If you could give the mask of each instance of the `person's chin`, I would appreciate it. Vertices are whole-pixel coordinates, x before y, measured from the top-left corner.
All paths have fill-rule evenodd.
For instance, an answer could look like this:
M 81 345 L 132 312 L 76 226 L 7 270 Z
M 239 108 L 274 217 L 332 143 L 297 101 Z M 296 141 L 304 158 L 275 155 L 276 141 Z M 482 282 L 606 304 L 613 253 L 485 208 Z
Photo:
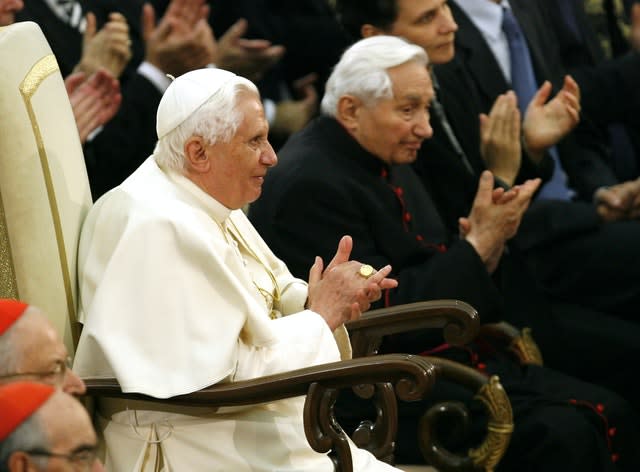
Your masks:
M 416 161 L 418 151 L 416 150 L 417 151 L 413 151 L 408 155 L 405 163 L 410 164 Z
M 254 192 L 252 194 L 248 199 L 247 197 L 247 203 L 245 204 L 249 204 L 254 202 L 260 198 L 262 192 L 262 188 L 260 187 Z
M 393 163 L 398 165 L 405 164 L 409 164 L 414 163 L 417 158 L 418 149 L 407 149 L 398 155 L 393 159 Z
M 435 64 L 444 64 L 450 62 L 453 58 L 455 54 L 455 48 L 454 43 L 449 43 L 433 50 L 429 55 L 430 63 Z

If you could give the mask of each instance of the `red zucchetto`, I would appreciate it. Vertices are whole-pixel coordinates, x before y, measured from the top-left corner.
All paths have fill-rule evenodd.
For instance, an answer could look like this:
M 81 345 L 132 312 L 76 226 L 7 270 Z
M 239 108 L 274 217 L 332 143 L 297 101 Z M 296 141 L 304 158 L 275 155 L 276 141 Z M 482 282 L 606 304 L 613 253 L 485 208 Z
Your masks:
M 4 440 L 43 405 L 55 391 L 55 388 L 49 385 L 31 382 L 13 382 L 0 387 L 0 442 Z
M 11 327 L 16 320 L 20 318 L 28 306 L 27 304 L 13 299 L 0 299 L 0 336 Z

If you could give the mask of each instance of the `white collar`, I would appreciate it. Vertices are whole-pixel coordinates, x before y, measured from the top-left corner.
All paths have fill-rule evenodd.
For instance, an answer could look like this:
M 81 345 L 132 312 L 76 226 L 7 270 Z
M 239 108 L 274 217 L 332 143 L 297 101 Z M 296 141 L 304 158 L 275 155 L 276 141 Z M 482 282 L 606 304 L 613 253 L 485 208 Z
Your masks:
M 500 4 L 490 0 L 454 0 L 481 32 L 488 37 L 496 40 L 500 38 L 502 34 L 502 30 L 503 8 L 511 8 L 507 0 L 501 0 Z
M 181 189 L 185 191 L 199 203 L 207 212 L 214 219 L 220 224 L 224 224 L 232 211 L 203 190 L 192 181 L 184 175 L 169 169 L 166 169 L 161 167 L 161 169 L 168 177 L 172 181 Z

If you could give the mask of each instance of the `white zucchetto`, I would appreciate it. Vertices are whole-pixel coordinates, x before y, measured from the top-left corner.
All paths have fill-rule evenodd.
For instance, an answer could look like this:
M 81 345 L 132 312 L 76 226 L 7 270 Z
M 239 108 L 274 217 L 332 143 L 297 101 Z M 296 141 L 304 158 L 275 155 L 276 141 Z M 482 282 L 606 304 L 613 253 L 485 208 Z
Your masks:
M 205 68 L 188 72 L 173 80 L 161 98 L 157 111 L 156 131 L 159 140 L 181 124 L 210 98 L 223 88 L 226 83 L 237 75 L 224 69 L 210 68 Z

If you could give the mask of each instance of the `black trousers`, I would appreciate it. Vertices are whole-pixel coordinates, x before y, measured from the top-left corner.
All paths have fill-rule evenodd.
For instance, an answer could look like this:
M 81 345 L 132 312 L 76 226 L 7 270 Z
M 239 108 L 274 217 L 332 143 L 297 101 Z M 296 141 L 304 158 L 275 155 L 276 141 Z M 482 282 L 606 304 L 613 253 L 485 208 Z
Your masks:
M 592 472 L 640 471 L 640 457 L 638 419 L 634 410 L 622 397 L 602 387 L 581 381 L 549 368 L 534 366 L 521 366 L 510 357 L 501 353 L 480 354 L 480 361 L 485 364 L 487 374 L 497 374 L 510 399 L 513 410 L 515 427 L 509 447 L 498 468 L 501 472 L 552 471 L 564 472 L 571 471 Z M 470 407 L 472 423 L 468 436 L 460 437 L 455 424 L 440 424 L 447 448 L 463 452 L 479 443 L 486 429 L 486 419 L 481 408 L 471 399 L 474 393 L 448 382 L 439 381 L 431 395 L 422 401 L 409 403 L 399 402 L 399 428 L 396 447 L 396 458 L 399 463 L 423 463 L 417 440 L 417 430 L 420 418 L 428 407 L 439 401 L 461 401 Z M 336 406 L 337 417 L 348 433 L 363 417 L 372 416 L 371 404 L 347 391 L 341 393 Z M 463 357 L 468 354 L 452 352 L 445 357 Z
M 547 244 L 531 248 L 524 253 L 536 278 L 548 294 L 556 301 L 573 303 L 640 323 L 640 221 L 621 221 L 599 225 L 593 230 L 574 234 L 564 239 L 555 239 L 552 244 Z

